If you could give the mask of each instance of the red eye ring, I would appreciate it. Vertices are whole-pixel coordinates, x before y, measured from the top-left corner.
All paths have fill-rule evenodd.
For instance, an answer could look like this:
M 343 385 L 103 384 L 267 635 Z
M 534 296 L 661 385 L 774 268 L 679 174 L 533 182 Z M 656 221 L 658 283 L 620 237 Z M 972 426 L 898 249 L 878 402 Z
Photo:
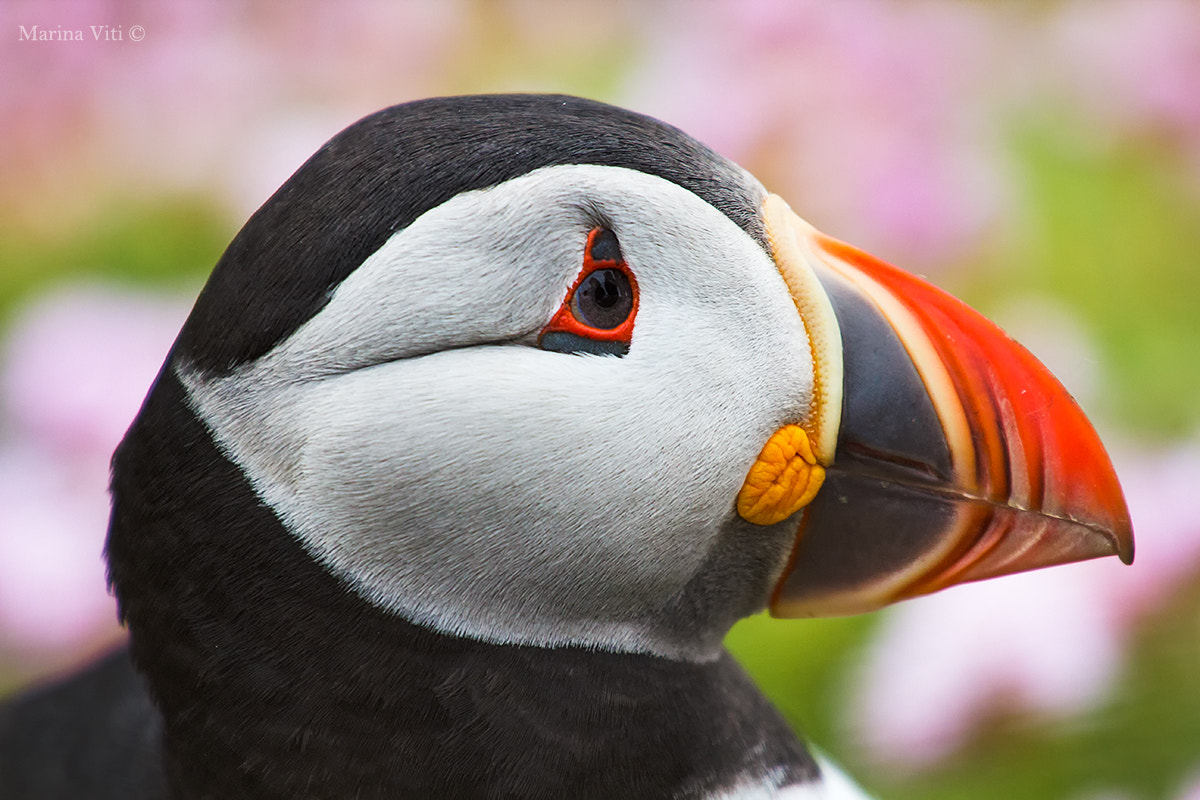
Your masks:
M 595 228 L 590 232 L 585 246 L 583 268 L 569 290 L 561 306 L 541 333 L 539 339 L 552 332 L 569 334 L 596 341 L 630 343 L 639 301 L 638 285 L 633 273 L 620 255 L 615 238 L 611 232 L 604 228 Z M 580 306 L 578 294 L 581 288 L 586 286 L 589 278 L 603 271 L 613 271 L 623 276 L 623 281 L 612 281 L 610 276 L 605 276 L 605 285 L 627 283 L 627 288 L 618 285 L 613 291 L 623 292 L 628 291 L 630 298 L 626 301 L 624 295 L 614 297 L 615 302 L 628 302 L 628 311 L 623 321 L 611 328 L 596 327 L 580 319 L 578 315 Z M 615 253 L 619 258 L 594 259 L 592 254 L 596 248 L 607 254 Z

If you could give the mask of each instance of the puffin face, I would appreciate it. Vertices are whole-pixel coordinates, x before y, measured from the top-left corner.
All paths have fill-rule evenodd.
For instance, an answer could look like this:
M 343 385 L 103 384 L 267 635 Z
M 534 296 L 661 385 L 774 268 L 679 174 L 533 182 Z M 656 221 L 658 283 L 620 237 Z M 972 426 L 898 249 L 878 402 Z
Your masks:
M 731 528 L 765 542 L 777 562 L 794 536 L 785 523 L 765 532 L 737 517 L 732 502 L 763 442 L 783 421 L 807 419 L 812 391 L 812 352 L 783 278 L 764 249 L 721 212 L 673 182 L 622 167 L 561 164 L 451 198 L 391 237 L 336 288 L 324 308 L 263 357 L 218 378 L 181 368 L 194 407 L 258 492 L 310 552 L 355 585 L 368 599 L 440 629 L 498 640 L 543 644 L 609 642 L 623 647 L 667 649 L 663 631 L 642 642 Z M 607 320 L 602 302 L 584 294 L 607 271 L 623 278 L 630 302 L 612 301 Z M 741 586 L 741 606 L 762 605 L 771 574 Z M 627 328 L 628 343 L 612 343 L 607 336 Z M 608 353 L 589 352 L 613 344 L 626 345 Z
M 226 254 L 168 361 L 195 415 L 296 542 L 367 601 L 438 631 L 499 643 L 584 646 L 695 659 L 712 657 L 732 622 L 765 606 L 783 616 L 858 612 L 961 581 L 1105 554 L 1132 558 L 1132 538 L 1121 492 L 1099 440 L 1065 390 L 1029 355 L 976 313 L 922 281 L 816 232 L 743 171 L 662 123 L 597 104 L 561 98 L 443 99 L 457 116 L 427 131 L 434 106 L 413 104 L 364 120 L 328 144 L 250 221 Z M 413 130 L 440 137 L 418 148 Z

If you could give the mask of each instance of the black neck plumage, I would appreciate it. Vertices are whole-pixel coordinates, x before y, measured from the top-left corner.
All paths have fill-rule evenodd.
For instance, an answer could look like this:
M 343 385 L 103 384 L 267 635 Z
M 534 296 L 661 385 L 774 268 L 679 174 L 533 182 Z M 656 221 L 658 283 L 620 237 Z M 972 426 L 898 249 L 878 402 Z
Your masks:
M 813 778 L 817 767 L 783 721 L 728 655 L 700 665 L 641 655 L 489 644 L 427 630 L 368 604 L 311 558 L 253 492 L 238 468 L 220 454 L 202 423 L 188 410 L 183 389 L 168 368 L 114 458 L 114 509 L 107 548 L 112 582 L 132 635 L 132 654 L 163 714 L 167 774 L 177 798 L 430 797 L 612 798 L 701 797 L 748 777 L 772 775 L 785 784 Z

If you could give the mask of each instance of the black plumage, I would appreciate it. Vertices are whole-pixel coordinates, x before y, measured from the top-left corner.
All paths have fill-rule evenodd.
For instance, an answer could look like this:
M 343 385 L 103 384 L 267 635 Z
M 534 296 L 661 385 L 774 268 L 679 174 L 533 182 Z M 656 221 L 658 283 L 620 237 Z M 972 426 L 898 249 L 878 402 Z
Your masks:
M 130 654 L 144 684 L 120 652 L 78 678 L 18 700 L 4 711 L 4 787 L 22 786 L 26 797 L 355 798 L 700 798 L 754 775 L 788 785 L 817 778 L 815 761 L 728 654 L 702 664 L 568 647 L 555 649 L 491 644 L 427 630 L 370 604 L 311 557 L 222 452 L 192 409 L 175 370 L 181 362 L 208 375 L 224 374 L 265 354 L 324 306 L 334 288 L 389 237 L 426 210 L 464 191 L 487 187 L 546 165 L 587 164 L 627 167 L 663 177 L 701 196 L 768 248 L 758 209 L 762 192 L 754 180 L 683 133 L 649 118 L 578 98 L 547 96 L 432 99 L 386 109 L 353 125 L 322 148 L 253 216 L 222 256 L 113 462 L 113 507 L 106 552 L 122 619 L 132 631 Z M 685 595 L 675 612 L 686 625 L 690 604 L 722 601 L 716 589 Z M 730 569 L 762 570 L 752 550 L 729 547 Z M 44 731 L 23 747 L 13 745 L 28 727 Z M 54 762 L 81 764 L 68 778 L 56 773 Z
M 752 178 L 678 129 L 645 116 L 584 99 L 553 95 L 503 95 L 428 99 L 384 109 L 350 126 L 315 153 L 246 223 L 217 264 L 177 342 L 177 354 L 205 372 L 222 373 L 263 354 L 321 309 L 332 290 L 392 235 L 422 213 L 463 192 L 489 187 L 542 167 L 569 163 L 624 167 L 663 177 L 696 194 L 726 215 L 768 248 L 759 209 L 763 191 Z
M 389 108 L 350 126 L 321 149 L 249 220 L 221 258 L 113 460 L 108 576 L 132 642 L 88 672 L 9 701 L 0 711 L 0 787 L 4 798 L 276 799 L 293 798 L 708 798 L 781 792 L 797 798 L 822 783 L 849 797 L 858 790 L 820 766 L 719 644 L 733 622 L 764 607 L 789 616 L 861 611 L 956 582 L 1134 550 L 1128 510 L 1103 446 L 1063 387 L 1002 331 L 940 290 L 818 233 L 745 172 L 669 125 L 599 103 L 554 95 L 439 98 Z M 597 229 L 610 229 L 629 268 L 645 269 L 620 314 L 640 331 L 617 349 L 536 347 Z M 834 453 L 805 453 L 820 432 L 838 434 Z M 571 335 L 609 341 L 577 319 Z
M 162 757 L 162 721 L 139 675 L 134 670 L 127 651 L 123 647 L 81 673 L 56 682 L 26 690 L 0 706 L 0 797 L 9 800 L 163 800 L 169 797 Z
M 360 797 L 697 798 L 745 773 L 777 769 L 796 782 L 816 775 L 816 765 L 785 724 L 730 657 L 695 665 L 642 655 L 494 645 L 428 631 L 369 604 L 314 561 L 257 498 L 239 469 L 220 454 L 204 427 L 187 409 L 182 388 L 173 375 L 163 375 L 115 458 L 113 519 L 108 548 L 111 579 L 118 588 L 122 615 L 134 632 L 131 651 L 163 711 L 167 772 L 179 797 L 333 797 L 353 786 Z M 171 499 L 212 492 L 221 502 L 200 506 Z

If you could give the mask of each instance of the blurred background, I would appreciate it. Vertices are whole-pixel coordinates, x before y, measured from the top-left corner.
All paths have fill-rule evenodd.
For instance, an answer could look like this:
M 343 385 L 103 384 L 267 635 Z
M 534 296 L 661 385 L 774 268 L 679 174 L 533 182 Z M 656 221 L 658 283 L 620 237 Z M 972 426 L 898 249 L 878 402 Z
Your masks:
M 0 5 L 0 693 L 78 665 L 121 638 L 100 557 L 107 517 L 106 465 L 208 272 L 240 224 L 320 143 L 356 119 L 383 106 L 431 95 L 508 91 L 566 91 L 630 107 L 677 125 L 748 168 L 818 228 L 932 279 L 996 319 L 1057 372 L 1097 423 L 1122 477 L 1138 538 L 1138 563 L 1095 562 L 968 586 L 864 618 L 801 622 L 748 619 L 728 642 L 797 727 L 882 798 L 1066 798 L 1070 800 L 1200 799 L 1200 249 L 1200 3 L 1189 0 L 969 2 L 962 0 L 720 0 L 604 3 L 465 0 L 418 2 L 59 2 L 8 0 Z

